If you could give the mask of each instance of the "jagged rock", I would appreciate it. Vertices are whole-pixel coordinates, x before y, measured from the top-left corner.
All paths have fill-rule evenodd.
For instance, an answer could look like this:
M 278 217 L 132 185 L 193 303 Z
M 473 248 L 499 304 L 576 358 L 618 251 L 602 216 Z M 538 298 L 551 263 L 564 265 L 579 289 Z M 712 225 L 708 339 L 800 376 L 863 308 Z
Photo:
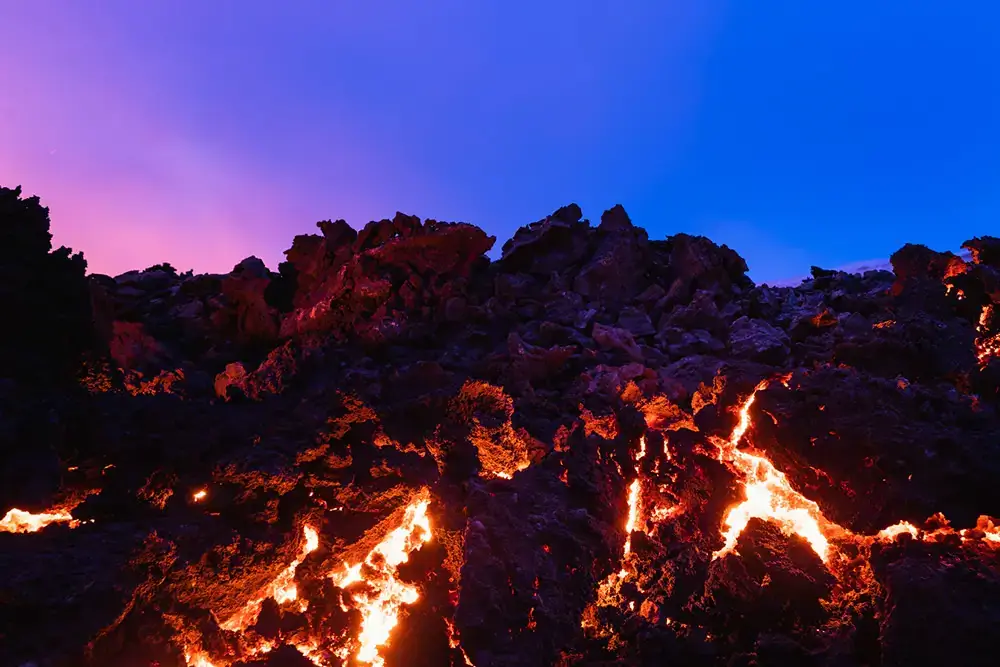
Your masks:
M 645 230 L 633 226 L 620 204 L 604 213 L 597 231 L 599 240 L 595 252 L 579 271 L 573 283 L 573 289 L 586 298 L 606 300 L 613 303 L 624 302 L 637 295 L 641 290 L 643 276 L 649 259 L 648 238 Z
M 533 274 L 545 275 L 566 270 L 580 261 L 586 256 L 589 246 L 588 236 L 589 226 L 586 221 L 581 222 L 582 212 L 575 203 L 558 210 L 547 218 L 518 229 L 512 238 L 504 244 L 499 265 L 506 271 L 522 271 Z
M 751 634 L 771 630 L 790 632 L 799 624 L 813 625 L 822 621 L 827 614 L 821 603 L 829 594 L 836 580 L 804 540 L 796 536 L 788 537 L 775 525 L 752 518 L 736 543 L 736 555 L 730 554 L 714 562 L 705 585 L 705 597 L 709 615 L 716 618 L 714 629 L 721 633 Z
M 627 330 L 634 336 L 642 337 L 654 334 L 656 330 L 653 326 L 648 314 L 644 311 L 637 308 L 627 307 L 622 309 L 618 319 L 618 327 Z
M 627 330 L 620 328 L 606 326 L 596 322 L 593 327 L 592 334 L 595 341 L 601 348 L 609 350 L 619 349 L 635 361 L 642 361 L 643 355 L 632 334 Z
M 515 331 L 508 336 L 508 351 L 511 361 L 511 373 L 513 378 L 522 381 L 530 382 L 544 380 L 563 371 L 568 361 L 576 354 L 577 350 L 576 346 L 553 346 L 549 348 L 544 348 L 526 343 Z
M 908 282 L 915 280 L 930 280 L 940 284 L 945 278 L 965 271 L 965 263 L 957 256 L 950 252 L 935 252 L 920 244 L 907 244 L 891 255 L 890 259 L 896 278 L 893 288 L 895 294 L 900 294 Z
M 110 345 L 110 355 L 120 368 L 139 370 L 154 368 L 163 364 L 166 359 L 166 353 L 161 344 L 146 333 L 144 326 L 140 323 L 115 321 L 112 325 L 112 339 Z
M 954 549 L 914 544 L 902 547 L 892 547 L 875 558 L 875 571 L 880 582 L 886 589 L 885 612 L 881 623 L 882 664 L 891 667 L 919 665 L 959 664 L 970 667 L 995 664 L 994 648 L 989 640 L 990 630 L 1000 622 L 1000 580 L 996 553 L 964 553 Z
M 21 198 L 21 188 L 0 188 L 0 303 L 6 316 L 17 319 L 0 328 L 0 376 L 28 384 L 44 386 L 55 381 L 61 382 L 72 378 L 84 352 L 93 348 L 97 340 L 92 324 L 91 295 L 85 273 L 87 264 L 82 255 L 64 247 L 52 251 L 48 209 L 40 204 L 38 197 Z
M 616 206 L 592 229 L 573 205 L 519 231 L 495 264 L 482 255 L 493 241 L 477 228 L 398 215 L 355 231 L 343 221 L 318 223 L 321 234 L 297 237 L 276 274 L 251 257 L 227 275 L 180 275 L 166 263 L 118 276 L 83 279 L 82 260 L 48 259 L 47 220 L 31 202 L 0 194 L 7 247 L 0 243 L 0 292 L 41 322 L 66 325 L 64 333 L 11 325 L 0 389 L 0 664 L 58 666 L 217 664 L 233 667 L 357 661 L 365 600 L 381 600 L 390 639 L 366 660 L 393 665 L 729 665 L 992 664 L 990 595 L 1000 572 L 995 484 L 1000 406 L 999 269 L 991 264 L 992 240 L 974 240 L 969 264 L 919 247 L 898 254 L 902 288 L 892 294 L 893 274 L 818 270 L 798 287 L 754 288 L 736 252 L 687 234 L 653 242 Z M 6 512 L 15 507 L 34 513 L 52 510 L 54 523 L 32 534 L 10 534 L 41 518 Z M 59 337 L 80 341 L 96 332 L 95 341 L 66 354 L 48 346 Z M 61 371 L 30 378 L 37 363 Z M 38 295 L 61 296 L 31 307 Z
M 669 252 L 669 269 L 674 278 L 667 295 L 675 302 L 687 302 L 695 291 L 701 289 L 712 291 L 718 290 L 726 294 L 734 287 L 745 288 L 752 284 L 745 275 L 748 269 L 745 261 L 734 251 L 724 245 L 718 246 L 705 237 L 685 234 L 678 234 L 668 238 Z
M 222 294 L 235 306 L 236 312 L 235 332 L 237 340 L 242 343 L 257 343 L 274 341 L 278 333 L 278 312 L 267 303 L 265 293 L 271 281 L 270 274 L 263 262 L 254 256 L 241 261 L 222 282 Z
M 971 254 L 973 263 L 986 265 L 1000 269 L 1000 238 L 989 236 L 975 237 L 962 244 L 962 249 L 968 250 Z
M 296 296 L 296 309 L 282 318 L 280 333 L 283 338 L 313 332 L 327 332 L 338 338 L 357 337 L 375 342 L 394 339 L 402 335 L 411 322 L 429 320 L 453 294 L 444 286 L 468 276 L 474 264 L 496 241 L 477 228 L 463 223 L 439 223 L 429 219 L 421 225 L 415 217 L 398 214 L 393 220 L 369 224 L 345 252 L 344 242 L 350 237 L 339 223 L 325 228 L 338 245 L 330 259 L 329 240 L 301 242 L 287 254 L 299 272 L 301 296 Z M 316 276 L 312 283 L 301 283 L 315 266 L 327 267 L 340 266 L 336 270 Z M 310 262 L 301 257 L 311 252 L 322 256 Z
M 676 329 L 687 330 L 700 329 L 708 331 L 717 336 L 724 337 L 728 330 L 728 324 L 725 318 L 716 305 L 712 292 L 705 290 L 696 291 L 688 304 L 677 306 L 662 315 L 659 321 L 659 331 L 663 332 L 668 329 Z
M 738 358 L 778 365 L 787 357 L 789 350 L 789 340 L 787 334 L 763 320 L 749 318 L 744 316 L 738 319 L 733 323 L 729 339 L 729 347 L 732 354 Z

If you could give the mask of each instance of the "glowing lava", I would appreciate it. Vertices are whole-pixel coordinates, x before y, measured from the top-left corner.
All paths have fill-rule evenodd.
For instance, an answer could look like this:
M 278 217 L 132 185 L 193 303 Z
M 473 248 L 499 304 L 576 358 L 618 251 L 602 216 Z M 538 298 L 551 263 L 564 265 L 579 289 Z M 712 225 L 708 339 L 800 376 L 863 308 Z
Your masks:
M 200 501 L 207 497 L 207 489 L 202 489 L 197 491 L 192 495 L 192 499 L 196 502 Z
M 303 527 L 304 541 L 299 556 L 260 592 L 256 598 L 252 600 L 240 610 L 219 626 L 223 629 L 233 631 L 243 631 L 255 622 L 260 612 L 264 600 L 270 597 L 280 604 L 285 604 L 297 599 L 298 593 L 294 580 L 297 567 L 306 557 L 310 553 L 319 547 L 318 532 L 308 524 Z M 189 667 L 196 667 L 197 663 L 192 664 L 189 660 Z
M 189 667 L 216 667 L 203 653 L 189 653 L 185 653 L 185 660 L 188 666 Z
M 27 533 L 36 532 L 53 523 L 67 522 L 72 529 L 79 525 L 79 521 L 73 519 L 69 510 L 61 509 L 35 514 L 13 507 L 0 521 L 0 532 L 21 533 Z
M 901 534 L 907 533 L 916 538 L 918 535 L 918 529 L 910 523 L 903 521 L 883 529 L 876 534 L 876 540 L 892 541 Z
M 724 521 L 723 535 L 725 542 L 723 548 L 713 554 L 713 559 L 734 551 L 737 539 L 751 518 L 757 518 L 775 523 L 787 534 L 796 534 L 805 539 L 824 562 L 829 562 L 831 549 L 829 540 L 834 537 L 849 537 L 869 543 L 873 540 L 892 541 L 904 533 L 923 541 L 933 541 L 956 533 L 941 514 L 932 517 L 941 527 L 931 531 L 923 531 L 905 520 L 888 527 L 873 536 L 856 535 L 825 518 L 816 503 L 806 498 L 791 487 L 784 473 L 778 471 L 768 459 L 737 449 L 750 424 L 749 412 L 757 392 L 767 387 L 769 383 L 766 379 L 759 384 L 739 409 L 739 420 L 728 441 L 717 443 L 720 447 L 719 459 L 727 462 L 744 476 L 745 500 L 730 509 Z M 974 539 L 1000 545 L 1000 531 L 989 517 L 982 516 L 972 534 L 982 536 Z M 964 541 L 971 541 L 970 530 L 957 531 Z
M 449 645 L 450 648 L 459 650 L 467 667 L 475 667 L 464 649 L 461 645 L 456 633 L 455 627 L 451 619 L 445 618 L 446 627 Z
M 397 576 L 397 569 L 399 565 L 408 561 L 409 555 L 431 539 L 432 533 L 427 511 L 430 502 L 426 497 L 410 504 L 405 511 L 402 524 L 390 533 L 372 549 L 363 562 L 352 565 L 344 562 L 344 570 L 330 575 L 335 585 L 345 589 L 361 582 L 366 583 L 366 588 L 353 594 L 352 599 L 362 615 L 361 631 L 357 639 L 356 659 L 360 662 L 382 667 L 385 661 L 379 654 L 380 648 L 388 642 L 391 633 L 397 624 L 401 605 L 412 604 L 420 598 L 417 588 L 400 580 Z
M 775 523 L 787 534 L 796 534 L 807 540 L 817 554 L 825 563 L 828 559 L 829 545 L 826 532 L 841 529 L 824 518 L 817 504 L 801 495 L 791 487 L 784 473 L 778 471 L 768 459 L 740 450 L 738 446 L 750 424 L 749 410 L 754 402 L 757 392 L 767 387 L 769 383 L 766 379 L 758 385 L 740 408 L 738 422 L 729 439 L 720 444 L 719 459 L 727 462 L 744 477 L 745 500 L 730 509 L 724 521 L 723 535 L 725 542 L 723 548 L 713 554 L 713 559 L 733 551 L 738 538 L 750 519 L 757 518 Z
M 984 306 L 980 316 L 978 330 L 983 336 L 976 339 L 975 343 L 977 356 L 980 366 L 986 366 L 993 357 L 1000 357 L 1000 333 L 991 336 L 987 336 L 987 326 L 992 310 L 992 306 L 988 305 Z
M 629 576 L 626 560 L 631 551 L 631 534 L 639 527 L 640 521 L 641 499 L 641 486 L 639 462 L 646 454 L 646 444 L 644 435 L 640 440 L 640 451 L 636 454 L 634 469 L 637 477 L 630 483 L 627 499 L 628 508 L 624 528 L 626 534 L 620 571 L 611 574 L 598 585 L 596 600 L 597 606 L 614 606 L 620 602 L 620 586 Z M 585 617 L 581 623 L 581 627 L 588 628 L 596 627 Z
M 640 494 L 639 461 L 646 455 L 646 447 L 645 438 L 643 435 L 640 440 L 640 449 L 635 458 L 636 463 L 635 466 L 636 477 L 629 486 L 628 503 L 628 510 L 625 528 L 626 536 L 626 540 L 624 546 L 624 555 L 628 555 L 631 551 L 631 534 L 636 528 L 638 520 L 640 505 Z

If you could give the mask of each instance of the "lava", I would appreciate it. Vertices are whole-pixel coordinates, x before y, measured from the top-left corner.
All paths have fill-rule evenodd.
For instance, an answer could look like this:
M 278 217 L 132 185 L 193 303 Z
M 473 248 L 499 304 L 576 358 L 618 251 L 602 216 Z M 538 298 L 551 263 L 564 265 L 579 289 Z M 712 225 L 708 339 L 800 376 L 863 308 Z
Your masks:
M 725 519 L 723 534 L 725 545 L 712 555 L 714 559 L 733 551 L 738 538 L 750 519 L 755 518 L 774 522 L 787 534 L 796 534 L 806 539 L 817 554 L 826 563 L 830 552 L 827 532 L 841 532 L 841 528 L 825 519 L 816 503 L 806 498 L 792 488 L 784 473 L 778 471 L 767 458 L 749 453 L 738 448 L 751 422 L 749 411 L 755 400 L 757 392 L 767 387 L 770 381 L 764 380 L 758 384 L 739 410 L 739 420 L 727 441 L 720 444 L 719 459 L 727 462 L 744 477 L 745 500 L 729 510 Z
M 465 664 L 469 667 L 475 667 L 475 666 L 461 645 L 456 632 L 453 621 L 448 618 L 444 618 L 445 622 L 449 647 L 454 650 L 459 650 L 463 658 Z
M 298 593 L 294 580 L 296 571 L 298 567 L 308 554 L 318 548 L 319 543 L 317 530 L 306 524 L 303 528 L 304 540 L 298 557 L 273 580 L 252 600 L 236 613 L 220 625 L 221 629 L 240 632 L 244 630 L 255 622 L 258 616 L 264 600 L 270 597 L 280 604 L 285 604 L 297 599 Z M 193 667 L 189 662 L 189 667 Z
M 631 534 L 639 527 L 641 504 L 641 485 L 639 461 L 646 456 L 646 444 L 644 435 L 640 440 L 640 450 L 636 453 L 634 469 L 636 477 L 630 484 L 627 499 L 628 508 L 624 528 L 626 535 L 623 550 L 621 569 L 609 575 L 598 587 L 596 602 L 598 606 L 609 606 L 615 604 L 620 585 L 628 578 L 629 572 L 627 568 L 626 559 L 631 552 Z M 580 624 L 585 628 L 590 626 L 586 618 Z
M 831 550 L 830 539 L 834 537 L 852 537 L 867 544 L 875 540 L 890 541 L 905 533 L 916 539 L 931 541 L 956 532 L 948 526 L 947 520 L 939 514 L 931 518 L 943 527 L 930 531 L 922 531 L 909 522 L 903 521 L 881 530 L 873 536 L 856 535 L 827 519 L 817 504 L 792 488 L 785 474 L 777 470 L 767 458 L 737 449 L 751 423 L 749 412 L 757 393 L 769 386 L 769 380 L 764 380 L 759 383 L 739 409 L 739 419 L 728 440 L 719 442 L 719 459 L 727 462 L 743 476 L 745 500 L 730 508 L 724 520 L 724 546 L 712 555 L 714 559 L 734 551 L 737 540 L 751 518 L 757 518 L 775 523 L 787 534 L 796 534 L 805 539 L 824 562 L 829 563 Z M 982 516 L 974 529 L 982 541 L 1000 544 L 1000 530 L 989 517 Z M 964 541 L 970 541 L 969 530 L 957 531 Z
M 185 652 L 185 660 L 188 666 L 189 667 L 215 667 L 215 664 L 208 659 L 202 652 Z
M 918 533 L 918 529 L 910 523 L 903 521 L 883 529 L 876 534 L 876 539 L 888 541 L 892 541 L 901 534 L 909 534 L 913 537 L 917 537 Z
M 427 511 L 430 502 L 425 493 L 422 498 L 414 501 L 406 508 L 402 523 L 373 548 L 362 562 L 351 565 L 345 562 L 343 571 L 331 573 L 334 584 L 346 590 L 362 582 L 367 586 L 350 597 L 362 614 L 361 631 L 357 639 L 356 660 L 380 667 L 385 663 L 378 651 L 388 642 L 391 633 L 397 624 L 401 605 L 414 603 L 420 598 L 417 588 L 400 580 L 397 575 L 397 566 L 408 561 L 409 555 L 431 539 L 432 533 Z
M 977 330 L 982 335 L 975 340 L 977 358 L 981 367 L 986 366 L 993 357 L 1000 357 L 1000 333 L 992 335 L 987 335 L 988 332 L 987 327 L 992 311 L 992 305 L 983 306 L 980 317 Z
M 631 484 L 629 488 L 628 503 L 628 513 L 625 527 L 626 537 L 624 548 L 624 555 L 628 555 L 631 551 L 631 534 L 635 529 L 637 520 L 638 512 L 640 485 L 640 481 L 637 477 Z
M 636 477 L 629 486 L 628 503 L 628 512 L 625 526 L 626 538 L 624 546 L 624 556 L 627 556 L 631 551 L 631 534 L 636 528 L 638 520 L 640 507 L 640 492 L 641 488 L 640 479 L 639 461 L 646 455 L 646 446 L 644 435 L 640 440 L 640 449 L 635 458 L 636 463 L 635 466 Z
M 80 522 L 74 519 L 68 509 L 55 509 L 45 512 L 35 514 L 16 508 L 11 508 L 0 521 L 0 532 L 21 533 L 27 533 L 36 532 L 51 524 L 63 522 L 68 523 L 71 528 L 77 527 Z

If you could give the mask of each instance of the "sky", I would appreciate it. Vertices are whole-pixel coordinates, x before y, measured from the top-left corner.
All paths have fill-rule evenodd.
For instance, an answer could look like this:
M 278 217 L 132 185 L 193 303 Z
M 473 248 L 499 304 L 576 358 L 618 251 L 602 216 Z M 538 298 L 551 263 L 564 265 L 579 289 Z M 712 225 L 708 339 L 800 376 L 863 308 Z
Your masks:
M 1000 68 L 1000 3 L 915 1 L 763 2 L 712 0 L 345 0 L 197 0 L 0 0 L 0 186 L 22 185 L 51 208 L 54 242 L 83 250 L 93 272 L 115 274 L 169 260 L 179 270 L 224 272 L 252 254 L 275 268 L 296 234 L 314 233 L 317 220 L 344 218 L 355 227 L 402 212 L 442 220 L 473 222 L 498 238 L 496 249 L 519 227 L 575 201 L 592 221 L 618 202 L 656 240 L 678 232 L 704 234 L 741 252 L 759 283 L 807 273 L 810 265 L 833 267 L 886 257 L 906 241 L 953 250 L 972 235 L 1000 234 Z

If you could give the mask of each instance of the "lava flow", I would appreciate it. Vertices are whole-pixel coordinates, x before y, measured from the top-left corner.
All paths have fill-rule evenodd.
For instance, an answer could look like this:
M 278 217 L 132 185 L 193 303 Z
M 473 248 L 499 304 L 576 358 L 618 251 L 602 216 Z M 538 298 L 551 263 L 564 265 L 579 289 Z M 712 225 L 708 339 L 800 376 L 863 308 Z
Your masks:
M 596 602 L 597 606 L 607 606 L 615 604 L 617 599 L 617 593 L 622 583 L 628 578 L 629 574 L 627 559 L 631 551 L 631 536 L 640 524 L 641 500 L 641 483 L 639 462 L 646 456 L 646 443 L 644 435 L 640 440 L 640 449 L 635 456 L 634 470 L 636 477 L 629 485 L 627 499 L 627 510 L 624 527 L 625 539 L 620 570 L 612 573 L 598 585 Z M 586 617 L 581 622 L 581 626 L 586 628 L 594 627 Z
M 975 529 L 952 530 L 945 517 L 939 514 L 929 519 L 940 526 L 934 530 L 924 531 L 905 521 L 883 529 L 873 536 L 857 535 L 826 518 L 817 504 L 792 488 L 785 474 L 780 471 L 764 456 L 752 454 L 738 447 L 751 423 L 749 412 L 758 392 L 764 390 L 771 382 L 763 379 L 744 401 L 738 411 L 739 419 L 728 440 L 716 443 L 720 446 L 719 459 L 728 463 L 742 475 L 745 500 L 729 509 L 724 521 L 724 546 L 713 554 L 713 560 L 734 551 L 737 540 L 751 519 L 756 518 L 775 523 L 787 534 L 795 534 L 806 540 L 821 560 L 829 564 L 831 547 L 830 540 L 834 538 L 854 538 L 860 542 L 892 541 L 904 533 L 923 541 L 934 541 L 947 535 L 958 534 L 963 541 L 981 540 L 988 543 L 1000 544 L 1000 531 L 988 516 L 981 516 Z
M 255 622 L 265 599 L 272 598 L 280 604 L 288 603 L 297 599 L 297 588 L 294 581 L 296 570 L 309 553 L 318 548 L 319 544 L 317 530 L 306 524 L 303 528 L 304 541 L 298 557 L 294 560 L 252 600 L 238 612 L 219 625 L 223 629 L 233 631 L 242 631 Z
M 490 258 L 496 239 L 472 224 L 425 221 L 403 214 L 358 228 L 338 219 L 295 237 L 276 271 L 251 256 L 226 273 L 194 275 L 162 264 L 112 277 L 88 272 L 80 256 L 45 246 L 52 230 L 40 201 L 0 187 L 0 229 L 8 230 L 0 264 L 13 314 L 0 379 L 0 666 L 335 667 L 672 665 L 690 666 L 993 667 L 1000 614 L 1000 443 L 1000 310 L 1000 238 L 974 238 L 971 260 L 909 244 L 892 257 L 893 270 L 853 274 L 816 268 L 801 286 L 757 285 L 736 250 L 689 234 L 649 235 L 615 205 L 593 226 L 573 204 L 521 229 Z
M 977 358 L 981 366 L 986 366 L 993 357 L 1000 357 L 1000 333 L 992 335 L 988 335 L 987 330 L 987 326 L 994 307 L 991 304 L 983 307 L 980 317 L 977 330 L 982 335 L 975 340 Z
M 411 503 L 405 510 L 402 525 L 392 531 L 370 551 L 363 561 L 352 565 L 345 562 L 343 570 L 329 574 L 335 585 L 345 589 L 352 589 L 361 584 L 364 588 L 353 593 L 351 598 L 362 615 L 361 633 L 357 638 L 356 660 L 380 667 L 385 663 L 378 650 L 387 642 L 398 621 L 401 605 L 414 603 L 420 598 L 417 588 L 400 580 L 397 575 L 397 566 L 408 561 L 409 555 L 431 539 L 432 533 L 427 511 L 430 501 L 425 497 Z
M 797 534 L 806 539 L 820 558 L 827 562 L 829 549 L 828 533 L 843 530 L 825 519 L 816 503 L 807 499 L 791 487 L 784 473 L 778 471 L 767 458 L 739 449 L 739 445 L 751 423 L 749 411 L 755 400 L 757 392 L 767 388 L 769 381 L 761 381 L 739 409 L 739 420 L 729 439 L 720 443 L 719 459 L 729 463 L 744 479 L 745 500 L 730 509 L 724 521 L 725 529 L 723 533 L 725 545 L 712 555 L 714 559 L 733 551 L 739 536 L 752 517 L 775 522 L 788 534 Z
M 0 521 L 0 532 L 21 533 L 27 533 L 36 532 L 53 523 L 68 523 L 69 527 L 74 528 L 78 526 L 79 522 L 73 518 L 69 510 L 56 509 L 36 514 L 14 508 L 8 511 Z

